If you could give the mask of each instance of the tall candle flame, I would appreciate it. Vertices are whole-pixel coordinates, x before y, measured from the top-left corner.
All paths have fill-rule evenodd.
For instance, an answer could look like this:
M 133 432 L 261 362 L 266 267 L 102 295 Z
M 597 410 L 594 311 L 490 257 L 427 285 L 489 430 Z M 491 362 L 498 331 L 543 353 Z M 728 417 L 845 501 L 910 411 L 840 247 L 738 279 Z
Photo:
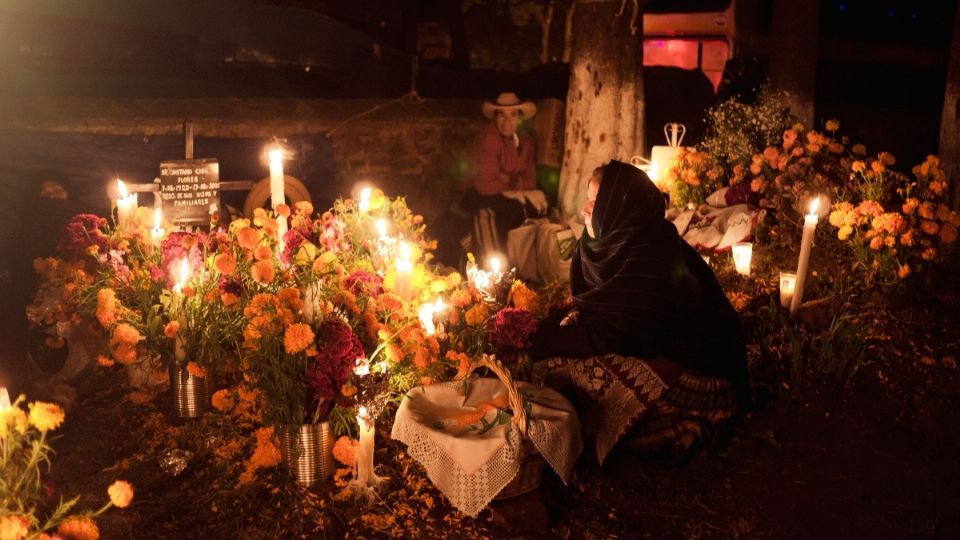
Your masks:
M 490 264 L 492 272 L 496 274 L 500 272 L 501 266 L 501 262 L 499 258 L 493 255 L 490 260 Z
M 387 222 L 383 219 L 379 219 L 375 222 L 375 226 L 379 236 L 385 238 L 387 229 Z
M 160 208 L 156 208 L 154 214 L 154 229 L 160 229 L 162 225 L 162 212 Z
M 182 290 L 190 276 L 190 266 L 188 260 L 185 258 L 181 259 L 178 270 L 178 279 L 177 283 L 175 287 L 176 290 Z
M 283 149 L 279 147 L 276 147 L 268 151 L 268 156 L 269 162 L 271 166 L 282 166 L 282 162 L 284 157 L 284 153 Z
M 409 260 L 411 253 L 411 249 L 408 243 L 404 242 L 400 246 L 400 258 L 405 260 Z
M 811 201 L 809 209 L 809 214 L 812 215 L 817 213 L 819 208 L 820 202 L 820 197 L 816 197 Z
M 11 408 L 11 402 L 9 396 L 8 390 L 4 387 L 0 387 L 0 412 Z
M 129 194 L 127 188 L 125 184 L 122 180 L 118 179 L 117 180 L 118 192 L 119 198 L 123 199 L 127 198 Z

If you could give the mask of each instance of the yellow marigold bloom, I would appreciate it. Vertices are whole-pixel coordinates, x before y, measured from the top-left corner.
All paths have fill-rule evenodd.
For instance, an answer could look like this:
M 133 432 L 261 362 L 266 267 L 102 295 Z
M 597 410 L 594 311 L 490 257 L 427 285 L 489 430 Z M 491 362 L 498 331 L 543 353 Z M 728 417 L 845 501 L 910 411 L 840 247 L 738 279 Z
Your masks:
M 31 524 L 31 519 L 25 515 L 7 515 L 0 518 L 0 540 L 20 540 L 26 537 L 29 532 L 29 528 Z
M 829 215 L 828 219 L 830 224 L 835 227 L 840 227 L 844 224 L 845 220 L 845 216 L 846 212 L 838 208 L 832 211 Z
M 481 303 L 474 306 L 466 312 L 465 319 L 468 325 L 473 326 L 478 326 L 484 324 L 488 317 L 488 311 L 485 305 Z
M 65 413 L 61 407 L 55 404 L 43 402 L 35 402 L 29 404 L 29 422 L 33 427 L 42 432 L 49 431 L 58 428 L 62 423 L 65 417 Z
M 937 257 L 937 252 L 936 248 L 932 247 L 928 247 L 922 252 L 922 257 L 924 260 L 931 261 Z
M 236 258 L 231 253 L 219 253 L 214 259 L 214 267 L 221 275 L 231 275 L 236 270 L 237 264 Z
M 906 278 L 911 273 L 911 269 L 909 265 L 908 264 L 904 264 L 898 268 L 898 276 L 901 280 L 902 279 Z
M 261 232 L 255 228 L 247 226 L 241 229 L 237 233 L 237 242 L 243 249 L 252 250 L 259 244 L 261 237 Z
M 200 378 L 205 378 L 207 374 L 206 369 L 197 363 L 193 361 L 188 361 L 186 368 L 187 372 L 195 377 Z
M 229 225 L 228 229 L 230 233 L 235 235 L 242 229 L 250 226 L 251 223 L 249 219 L 245 218 L 239 218 L 232 221 Z
M 934 235 L 938 233 L 940 229 L 939 225 L 935 221 L 929 220 L 924 220 L 921 225 L 922 231 L 929 235 Z
M 275 271 L 271 260 L 262 260 L 253 264 L 251 271 L 252 278 L 259 283 L 266 285 L 273 281 L 275 277 Z
M 117 321 L 117 309 L 116 294 L 114 290 L 109 288 L 103 288 L 98 291 L 97 296 L 97 301 L 96 316 L 101 325 L 105 328 L 108 328 Z
M 830 119 L 826 121 L 825 127 L 827 131 L 835 132 L 840 129 L 840 124 L 839 120 L 835 119 Z
M 353 439 L 347 436 L 341 436 L 335 443 L 333 447 L 333 455 L 336 460 L 347 467 L 354 467 L 356 464 L 356 450 L 359 445 L 359 441 Z
M 95 522 L 91 518 L 84 516 L 74 515 L 68 517 L 61 522 L 57 529 L 58 534 L 68 540 L 99 540 L 99 530 Z
M 306 201 L 299 201 L 294 204 L 294 207 L 297 212 L 304 214 L 308 216 L 312 215 L 314 211 L 314 207 L 310 202 Z
M 301 352 L 306 349 L 309 345 L 313 343 L 315 336 L 308 324 L 298 323 L 287 328 L 284 335 L 284 349 L 289 354 L 295 354 Z
M 132 484 L 122 480 L 117 480 L 107 488 L 108 494 L 112 504 L 118 508 L 125 508 L 130 504 L 134 496 L 134 488 Z
M 839 240 L 843 241 L 847 240 L 853 231 L 852 227 L 848 225 L 844 225 L 839 228 L 838 235 Z
M 509 299 L 516 308 L 525 309 L 533 313 L 537 311 L 538 295 L 519 280 L 516 280 L 511 288 Z
M 179 330 L 180 326 L 179 321 L 173 320 L 166 325 L 164 329 L 164 335 L 169 338 L 175 338 Z
M 957 237 L 957 227 L 950 223 L 944 223 L 940 230 L 940 237 L 942 242 L 947 243 L 951 243 L 955 241 Z
M 222 389 L 215 392 L 212 396 L 211 401 L 213 407 L 222 412 L 228 412 L 236 405 L 233 397 L 228 390 Z

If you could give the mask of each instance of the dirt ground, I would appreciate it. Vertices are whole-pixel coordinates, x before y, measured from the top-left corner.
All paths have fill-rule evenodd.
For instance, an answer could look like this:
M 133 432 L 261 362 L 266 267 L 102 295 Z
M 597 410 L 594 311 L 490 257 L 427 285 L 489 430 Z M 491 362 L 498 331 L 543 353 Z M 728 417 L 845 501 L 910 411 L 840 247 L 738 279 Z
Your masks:
M 915 296 L 895 307 L 879 304 L 864 308 L 873 322 L 865 361 L 843 393 L 828 392 L 809 382 L 794 399 L 781 380 L 755 378 L 756 408 L 686 461 L 671 460 L 616 451 L 601 469 L 589 451 L 580 458 L 573 481 L 566 486 L 548 472 L 538 492 L 509 508 L 525 516 L 523 505 L 542 498 L 550 520 L 544 528 L 516 518 L 507 528 L 486 509 L 475 520 L 459 514 L 427 480 L 422 468 L 404 452 L 404 445 L 388 439 L 391 418 L 384 414 L 377 428 L 377 473 L 390 478 L 369 503 L 344 493 L 342 482 L 328 481 L 304 491 L 292 486 L 279 468 L 263 472 L 255 483 L 238 486 L 235 478 L 250 453 L 246 449 L 227 461 L 217 454 L 236 433 L 236 427 L 211 413 L 202 420 L 182 421 L 171 414 L 169 389 L 138 405 L 116 370 L 85 379 L 55 447 L 57 452 L 49 479 L 50 494 L 83 494 L 80 505 L 92 508 L 101 505 L 107 484 L 120 477 L 136 484 L 137 496 L 130 509 L 110 511 L 99 520 L 103 538 L 368 538 L 391 537 L 432 538 L 960 538 L 960 466 L 956 465 L 960 444 L 960 370 L 960 318 L 955 296 Z M 162 472 L 157 461 L 157 452 L 175 445 L 196 453 L 178 477 Z M 764 285 L 741 292 L 741 313 L 749 330 L 757 308 L 768 304 L 772 292 Z M 728 290 L 743 288 L 743 281 L 727 273 L 720 276 Z M 751 362 L 758 362 L 756 346 L 751 346 Z

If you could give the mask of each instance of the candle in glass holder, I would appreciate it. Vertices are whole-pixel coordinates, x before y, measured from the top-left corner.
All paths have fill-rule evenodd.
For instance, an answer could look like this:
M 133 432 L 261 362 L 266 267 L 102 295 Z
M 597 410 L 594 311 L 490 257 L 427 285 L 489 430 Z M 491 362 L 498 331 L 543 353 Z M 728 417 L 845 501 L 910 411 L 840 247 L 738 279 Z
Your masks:
M 185 286 L 190 277 L 190 267 L 188 259 L 183 258 L 178 266 L 178 274 L 176 283 L 173 288 L 174 298 L 174 306 L 173 311 L 177 318 L 179 324 L 179 328 L 175 340 L 175 358 L 178 363 L 182 363 L 186 360 L 187 356 L 185 345 L 186 320 L 185 299 L 183 292 Z
M 797 273 L 785 272 L 780 272 L 780 299 L 782 307 L 786 308 L 790 308 L 795 289 L 797 277 Z
M 117 180 L 118 198 L 116 201 L 117 211 L 117 222 L 118 228 L 123 229 L 129 227 L 133 222 L 134 216 L 136 212 L 138 204 L 138 195 L 135 193 L 129 193 L 124 182 L 119 179 Z
M 361 404 L 358 411 L 357 419 L 359 426 L 359 432 L 360 436 L 359 445 L 356 452 L 356 468 L 357 466 L 356 482 L 361 486 L 369 486 L 375 483 L 374 473 L 373 475 L 374 464 L 375 426 L 373 419 L 369 417 L 367 408 Z
M 815 234 L 816 227 L 818 223 L 819 196 L 810 203 L 809 212 L 805 217 L 801 242 L 801 247 L 799 256 L 796 281 L 793 298 L 791 299 L 790 310 L 791 316 L 795 315 L 801 305 L 803 295 L 806 276 L 809 264 L 809 259 Z
M 752 243 L 748 242 L 742 242 L 736 243 L 732 246 L 732 253 L 735 265 L 736 271 L 745 276 L 749 276 L 751 271 L 752 249 Z
M 285 204 L 285 179 L 283 169 L 284 150 L 279 146 L 272 149 L 268 152 L 270 173 L 270 183 L 271 205 L 275 212 L 278 205 Z M 287 224 L 286 217 L 277 215 L 278 233 L 280 240 L 280 245 L 282 246 L 284 236 L 287 231 Z
M 411 251 L 409 244 L 405 242 L 400 244 L 400 253 L 396 260 L 396 268 L 395 291 L 398 296 L 406 301 L 412 300 L 412 283 L 413 263 L 410 259 Z
M 364 214 L 368 212 L 370 207 L 370 199 L 372 192 L 371 188 L 367 187 L 362 189 L 359 202 L 358 207 L 359 212 Z
M 154 226 L 150 231 L 152 243 L 154 247 L 159 247 L 161 243 L 164 232 L 162 225 L 162 210 L 157 206 L 154 213 Z

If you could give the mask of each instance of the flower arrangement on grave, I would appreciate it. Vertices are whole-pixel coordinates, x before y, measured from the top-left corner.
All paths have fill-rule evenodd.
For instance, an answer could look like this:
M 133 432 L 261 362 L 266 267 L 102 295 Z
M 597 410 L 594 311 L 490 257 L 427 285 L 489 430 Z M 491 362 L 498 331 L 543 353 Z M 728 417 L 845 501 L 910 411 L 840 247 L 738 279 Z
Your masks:
M 44 538 L 99 538 L 99 531 L 94 519 L 112 507 L 124 508 L 131 504 L 135 489 L 128 482 L 117 480 L 107 488 L 109 500 L 100 510 L 75 513 L 74 508 L 79 500 L 79 496 L 60 502 L 51 509 L 46 508 L 44 501 L 46 488 L 43 483 L 44 468 L 49 467 L 52 450 L 48 442 L 48 435 L 63 423 L 66 414 L 58 405 L 33 401 L 25 411 L 23 395 L 11 404 L 6 388 L 0 388 L 0 539 Z

